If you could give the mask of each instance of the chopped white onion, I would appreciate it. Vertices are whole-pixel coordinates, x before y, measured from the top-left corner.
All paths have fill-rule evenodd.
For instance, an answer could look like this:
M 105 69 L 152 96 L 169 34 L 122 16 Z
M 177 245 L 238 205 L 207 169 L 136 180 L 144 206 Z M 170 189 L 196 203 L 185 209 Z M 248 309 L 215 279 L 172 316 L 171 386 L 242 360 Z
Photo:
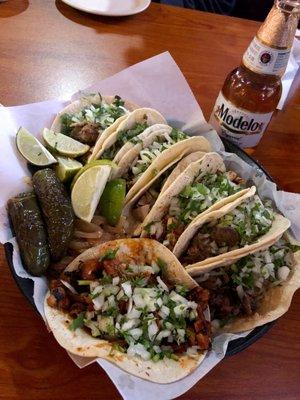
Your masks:
M 278 279 L 282 281 L 286 281 L 289 275 L 290 271 L 290 270 L 287 266 L 283 266 L 279 268 L 277 272 Z
M 159 330 L 159 329 L 155 321 L 152 321 L 148 327 L 148 334 L 150 341 L 154 341 L 153 340 L 155 336 Z
M 138 340 L 142 335 L 143 334 L 143 330 L 140 328 L 134 328 L 130 330 L 129 329 L 128 334 L 130 334 L 133 338 L 134 340 Z
M 131 311 L 133 306 L 133 301 L 132 297 L 130 297 L 128 302 L 127 309 L 127 313 L 128 315 Z
M 92 300 L 92 301 L 94 305 L 95 310 L 99 310 L 103 307 L 104 303 L 104 295 L 102 294 L 100 295 Z
M 142 344 L 138 343 L 136 344 L 130 344 L 130 345 L 127 350 L 127 354 L 130 356 L 133 356 L 138 355 L 145 360 L 149 360 L 151 355 L 150 354 Z
M 125 293 L 128 297 L 131 297 L 132 295 L 132 287 L 130 282 L 128 281 L 121 284 L 121 285 Z
M 158 342 L 162 340 L 164 338 L 169 337 L 167 336 L 171 335 L 171 331 L 169 330 L 164 330 L 160 331 L 156 337 L 156 339 Z
M 67 287 L 73 294 L 77 294 L 78 292 L 67 282 L 63 280 L 61 280 L 61 281 L 65 287 Z
M 122 330 L 125 331 L 129 330 L 137 326 L 138 325 L 140 321 L 136 319 L 132 319 L 127 321 L 122 325 Z
M 112 280 L 112 284 L 115 286 L 119 284 L 120 280 L 120 277 L 114 277 Z

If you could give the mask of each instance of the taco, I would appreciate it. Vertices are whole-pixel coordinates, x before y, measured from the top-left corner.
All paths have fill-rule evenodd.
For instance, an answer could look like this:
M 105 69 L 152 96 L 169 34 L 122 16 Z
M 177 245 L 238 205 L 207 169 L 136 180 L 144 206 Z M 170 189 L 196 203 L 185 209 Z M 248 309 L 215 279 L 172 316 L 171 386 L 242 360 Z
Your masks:
M 281 239 L 266 249 L 250 254 L 227 266 L 221 266 L 198 276 L 197 280 L 200 285 L 210 291 L 209 303 L 213 328 L 215 333 L 228 332 L 234 333 L 250 330 L 279 318 L 288 310 L 294 293 L 300 286 L 300 247 L 293 244 L 286 237 Z
M 178 238 L 188 225 L 197 217 L 218 209 L 236 199 L 249 191 L 245 186 L 245 182 L 232 171 L 227 172 L 222 158 L 216 153 L 207 153 L 200 159 L 190 164 L 159 197 L 141 225 L 141 236 L 158 240 L 172 250 Z
M 188 155 L 178 162 L 175 167 L 168 176 L 165 181 L 163 186 L 164 192 L 175 180 L 190 164 L 194 162 L 202 159 L 202 158 L 206 153 L 207 152 L 200 151 L 196 151 Z
M 93 146 L 100 137 L 105 133 L 105 137 L 115 130 L 124 119 L 128 116 L 130 112 L 139 107 L 131 102 L 123 100 L 118 96 L 102 96 L 98 94 L 86 96 L 73 102 L 63 109 L 55 118 L 50 129 L 55 132 L 59 132 L 71 137 L 83 143 Z
M 108 135 L 106 131 L 101 135 L 96 143 L 92 153 L 89 158 L 89 162 L 100 158 L 113 160 L 118 162 L 120 158 L 119 154 L 116 160 L 114 160 L 121 148 L 127 143 L 147 129 L 149 127 L 156 124 L 166 124 L 165 118 L 156 110 L 149 108 L 140 108 L 136 109 L 120 122 L 120 123 L 113 132 L 110 131 Z
M 210 347 L 210 326 L 207 309 L 208 291 L 201 288 L 186 272 L 172 253 L 162 245 L 155 241 L 147 239 L 123 239 L 106 243 L 88 250 L 71 262 L 62 275 L 60 280 L 50 281 L 50 290 L 46 297 L 44 306 L 46 319 L 56 339 L 62 347 L 74 354 L 86 357 L 99 357 L 109 360 L 127 372 L 144 379 L 159 383 L 169 383 L 182 378 L 190 373 L 201 363 Z
M 275 243 L 290 226 L 290 221 L 273 210 L 271 202 L 268 200 L 262 202 L 258 195 L 255 194 L 256 189 L 253 185 L 249 191 L 230 203 L 217 210 L 211 212 L 195 219 L 186 229 L 179 238 L 173 250 L 174 254 L 178 257 L 191 275 L 194 276 L 202 272 L 209 271 L 219 265 L 229 264 L 238 259 L 255 251 L 264 249 Z
M 169 175 L 179 162 L 186 156 L 195 152 L 207 152 L 211 150 L 210 144 L 204 137 L 190 137 L 174 144 L 170 147 L 163 150 L 161 154 L 153 160 L 146 170 L 139 178 L 137 182 L 130 189 L 126 195 L 125 202 L 124 215 L 128 216 L 129 215 L 136 219 L 137 226 L 142 222 L 154 204 L 160 193 L 165 191 L 164 185 Z
M 118 167 L 115 171 L 114 178 L 122 177 L 126 180 L 128 192 L 136 183 L 138 185 L 139 180 L 155 160 L 159 157 L 161 158 L 161 164 L 156 168 L 163 168 L 166 163 L 170 162 L 166 152 L 167 148 L 175 157 L 177 153 L 176 149 L 178 146 L 182 148 L 182 144 L 176 146 L 176 144 L 189 138 L 189 136 L 178 130 L 166 125 L 159 125 L 159 127 L 146 136 L 144 135 L 147 130 L 132 140 L 137 143 L 125 153 L 118 163 Z

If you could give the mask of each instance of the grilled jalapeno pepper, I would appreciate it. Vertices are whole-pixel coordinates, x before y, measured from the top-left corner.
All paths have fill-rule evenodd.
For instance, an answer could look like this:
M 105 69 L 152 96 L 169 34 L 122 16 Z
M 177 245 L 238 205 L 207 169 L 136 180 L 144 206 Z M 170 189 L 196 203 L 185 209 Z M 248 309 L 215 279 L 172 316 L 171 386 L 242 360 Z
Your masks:
M 42 212 L 46 225 L 51 258 L 54 261 L 58 261 L 64 256 L 66 252 L 73 233 L 74 216 L 70 199 L 64 186 L 57 177 L 55 173 L 52 169 L 47 168 L 36 172 L 33 176 L 33 186 L 41 207 Z
M 44 274 L 48 267 L 50 262 L 50 257 L 46 231 L 36 197 L 33 192 L 23 194 L 8 201 L 8 211 L 20 250 L 21 257 L 25 268 L 31 275 L 40 276 Z

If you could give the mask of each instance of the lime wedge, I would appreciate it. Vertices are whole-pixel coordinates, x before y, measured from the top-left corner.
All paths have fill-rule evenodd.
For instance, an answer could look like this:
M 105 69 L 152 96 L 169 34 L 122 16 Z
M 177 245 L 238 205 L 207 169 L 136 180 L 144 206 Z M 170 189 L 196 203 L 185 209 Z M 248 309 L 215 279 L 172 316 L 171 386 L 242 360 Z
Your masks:
M 113 168 L 117 168 L 117 166 L 114 162 L 110 160 L 103 159 L 101 160 L 94 160 L 87 164 L 78 171 L 75 176 L 72 182 L 71 187 L 72 188 L 77 180 L 84 172 L 92 167 L 102 165 L 107 165 L 112 167 Z
M 55 170 L 56 174 L 61 181 L 64 182 L 70 181 L 78 171 L 82 168 L 82 164 L 79 162 L 73 159 L 61 156 L 58 156 L 57 159 L 58 163 L 55 167 Z
M 99 205 L 100 214 L 105 217 L 108 224 L 114 226 L 118 224 L 121 215 L 125 197 L 126 193 L 126 181 L 123 179 L 116 179 L 108 182 L 103 192 L 100 200 Z
M 54 151 L 60 154 L 68 157 L 75 158 L 84 154 L 88 151 L 90 147 L 80 142 L 60 133 L 57 133 L 46 128 L 43 131 L 43 137 L 47 145 Z
M 90 168 L 85 171 L 77 180 L 74 185 L 71 194 L 71 200 L 73 209 L 76 216 L 81 219 L 85 221 L 90 222 L 93 217 L 103 191 L 108 180 L 111 172 L 111 167 L 108 165 L 99 165 Z
M 20 127 L 16 135 L 16 143 L 18 150 L 25 159 L 30 163 L 36 166 L 47 166 L 57 162 L 51 153 L 40 143 L 36 137 L 35 137 L 24 128 Z

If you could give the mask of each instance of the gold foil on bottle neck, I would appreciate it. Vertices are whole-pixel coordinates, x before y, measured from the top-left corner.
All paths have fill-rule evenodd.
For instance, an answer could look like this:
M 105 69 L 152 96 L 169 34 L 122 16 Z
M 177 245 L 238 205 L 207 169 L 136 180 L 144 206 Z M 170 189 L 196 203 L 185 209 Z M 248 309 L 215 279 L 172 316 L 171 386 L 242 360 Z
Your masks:
M 257 36 L 263 43 L 271 47 L 279 49 L 286 49 L 292 46 L 294 37 L 298 22 L 299 14 L 297 5 L 298 3 L 300 8 L 300 2 L 290 1 L 276 1 L 265 21 L 258 31 Z M 296 7 L 295 12 L 293 12 L 290 4 L 290 11 L 283 10 L 283 2 L 286 6 L 287 3 L 293 3 Z

